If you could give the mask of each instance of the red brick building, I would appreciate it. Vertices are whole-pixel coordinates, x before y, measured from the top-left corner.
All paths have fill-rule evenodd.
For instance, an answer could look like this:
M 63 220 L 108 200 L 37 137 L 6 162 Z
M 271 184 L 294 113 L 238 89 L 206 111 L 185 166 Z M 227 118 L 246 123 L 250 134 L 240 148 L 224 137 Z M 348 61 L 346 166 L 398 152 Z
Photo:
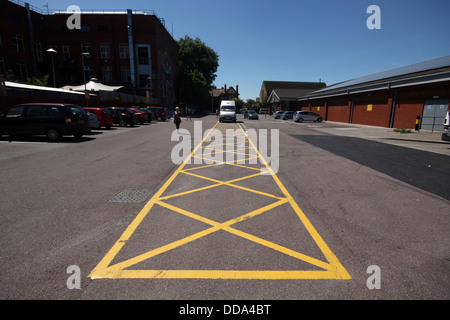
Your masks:
M 321 114 L 324 120 L 352 123 L 385 127 L 414 129 L 417 117 L 422 117 L 422 129 L 439 131 L 443 129 L 443 121 L 450 102 L 450 55 L 440 58 L 346 81 L 310 93 L 298 98 L 299 104 L 299 110 L 310 110 Z
M 122 85 L 125 92 L 145 97 L 149 93 L 152 98 L 150 102 L 172 108 L 177 103 L 176 90 L 178 74 L 178 44 L 166 29 L 163 21 L 152 11 L 135 11 L 129 10 L 105 12 L 82 12 L 78 15 L 80 24 L 78 28 L 69 29 L 67 22 L 73 13 L 61 12 L 45 12 L 20 1 L 13 1 L 0 0 L 0 73 L 6 80 L 23 82 L 32 77 L 40 78 L 46 74 L 50 74 L 49 85 L 56 83 L 56 88 L 68 85 L 80 85 L 94 77 L 107 85 L 116 86 Z M 57 51 L 52 54 L 45 51 L 50 48 Z M 52 56 L 56 78 L 53 79 Z

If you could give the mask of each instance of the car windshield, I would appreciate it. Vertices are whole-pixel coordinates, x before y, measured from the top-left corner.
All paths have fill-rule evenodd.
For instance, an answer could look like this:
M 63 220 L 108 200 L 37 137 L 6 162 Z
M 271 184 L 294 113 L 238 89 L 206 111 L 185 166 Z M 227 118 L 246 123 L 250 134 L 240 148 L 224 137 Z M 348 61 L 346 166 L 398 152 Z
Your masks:
M 249 110 L 248 113 L 252 114 L 256 114 L 257 113 L 253 110 Z

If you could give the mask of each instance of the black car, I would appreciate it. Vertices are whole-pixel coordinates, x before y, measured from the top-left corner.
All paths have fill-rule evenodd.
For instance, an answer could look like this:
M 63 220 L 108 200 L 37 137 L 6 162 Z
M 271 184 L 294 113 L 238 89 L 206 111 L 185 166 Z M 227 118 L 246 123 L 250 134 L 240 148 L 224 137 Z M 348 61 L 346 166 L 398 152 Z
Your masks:
M 91 131 L 89 123 L 89 117 L 85 111 L 78 105 L 66 104 L 42 103 L 31 103 L 13 106 L 0 115 L 0 135 L 46 135 L 50 141 L 56 141 L 65 135 L 72 135 L 78 138 Z
M 113 113 L 114 121 L 115 124 L 119 124 L 119 126 L 126 126 L 128 125 L 133 126 L 137 123 L 137 119 L 135 113 L 131 110 L 127 108 L 117 107 L 109 107 L 108 109 Z

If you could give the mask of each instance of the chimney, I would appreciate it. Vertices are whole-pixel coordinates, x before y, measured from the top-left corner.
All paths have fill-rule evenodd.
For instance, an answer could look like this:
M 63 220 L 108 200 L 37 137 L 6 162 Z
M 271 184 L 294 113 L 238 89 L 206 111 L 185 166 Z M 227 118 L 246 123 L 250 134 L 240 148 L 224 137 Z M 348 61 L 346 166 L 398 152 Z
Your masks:
M 225 83 L 224 90 L 225 95 L 227 92 L 227 86 Z
M 238 91 L 239 88 L 237 84 L 236 87 L 236 92 L 239 93 L 239 89 Z

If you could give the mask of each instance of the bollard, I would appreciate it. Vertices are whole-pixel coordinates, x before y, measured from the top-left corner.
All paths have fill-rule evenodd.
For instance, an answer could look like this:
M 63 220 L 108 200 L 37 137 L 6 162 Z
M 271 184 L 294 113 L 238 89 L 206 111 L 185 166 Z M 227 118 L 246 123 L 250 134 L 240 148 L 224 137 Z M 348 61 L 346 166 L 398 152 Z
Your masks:
M 421 116 L 417 116 L 416 121 L 415 129 L 416 131 L 420 131 L 422 117 Z

